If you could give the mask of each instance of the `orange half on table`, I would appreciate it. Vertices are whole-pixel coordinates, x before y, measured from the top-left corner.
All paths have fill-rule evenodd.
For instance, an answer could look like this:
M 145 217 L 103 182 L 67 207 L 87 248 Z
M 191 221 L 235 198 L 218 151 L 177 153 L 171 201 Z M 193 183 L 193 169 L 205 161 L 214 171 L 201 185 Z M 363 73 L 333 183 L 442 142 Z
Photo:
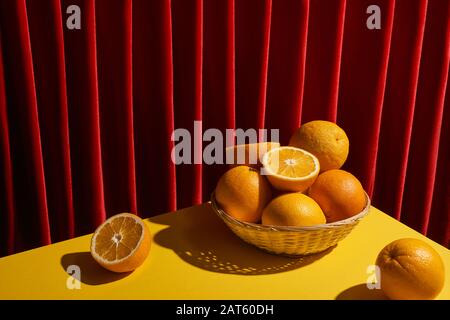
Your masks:
M 91 241 L 91 253 L 93 257 L 100 265 L 109 270 L 115 272 L 129 272 L 134 270 L 144 262 L 149 252 L 151 244 L 151 238 L 149 229 L 139 217 L 133 214 L 127 213 L 122 213 L 113 216 L 107 220 L 96 229 Z

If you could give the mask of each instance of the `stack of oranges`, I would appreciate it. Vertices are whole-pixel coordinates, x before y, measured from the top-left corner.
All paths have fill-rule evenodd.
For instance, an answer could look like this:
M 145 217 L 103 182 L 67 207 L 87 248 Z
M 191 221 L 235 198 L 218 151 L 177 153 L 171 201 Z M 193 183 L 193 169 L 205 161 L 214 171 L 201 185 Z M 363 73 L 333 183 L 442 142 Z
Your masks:
M 342 220 L 353 216 L 361 212 L 367 204 L 367 200 L 363 187 L 356 177 L 340 168 L 346 160 L 349 152 L 349 140 L 344 130 L 334 123 L 319 120 L 309 122 L 301 126 L 292 136 L 288 146 L 270 145 L 260 159 L 260 168 L 246 165 L 234 167 L 226 172 L 220 179 L 217 185 L 215 193 L 218 204 L 230 215 L 241 221 L 256 223 L 260 222 L 265 225 L 284 226 L 309 226 L 323 224 Z

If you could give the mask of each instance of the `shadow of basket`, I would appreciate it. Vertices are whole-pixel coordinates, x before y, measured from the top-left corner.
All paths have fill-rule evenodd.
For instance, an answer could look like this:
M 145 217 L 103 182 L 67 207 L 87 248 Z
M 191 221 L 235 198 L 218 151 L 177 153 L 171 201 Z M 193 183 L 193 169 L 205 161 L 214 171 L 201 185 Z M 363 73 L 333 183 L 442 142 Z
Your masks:
M 149 218 L 153 223 L 164 224 L 169 226 L 154 235 L 154 242 L 162 246 L 171 249 L 185 262 L 202 269 L 213 272 L 242 275 L 261 275 L 285 272 L 306 266 L 321 258 L 331 252 L 334 247 L 317 254 L 293 258 L 267 253 L 241 240 L 219 219 L 208 203 L 203 205 L 189 208 L 165 215 Z

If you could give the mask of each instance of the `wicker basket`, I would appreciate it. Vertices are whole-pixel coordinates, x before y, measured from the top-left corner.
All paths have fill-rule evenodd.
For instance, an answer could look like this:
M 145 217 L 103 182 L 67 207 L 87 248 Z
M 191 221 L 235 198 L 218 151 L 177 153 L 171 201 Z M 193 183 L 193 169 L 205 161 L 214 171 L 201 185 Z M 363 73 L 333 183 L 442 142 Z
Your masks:
M 321 252 L 333 246 L 346 237 L 359 222 L 362 218 L 368 214 L 370 207 L 370 199 L 366 193 L 367 204 L 363 211 L 356 215 L 344 220 L 320 225 L 304 227 L 285 227 L 267 226 L 259 224 L 243 222 L 237 220 L 229 215 L 220 208 L 215 198 L 215 194 L 212 192 L 211 199 L 212 208 L 217 214 L 228 226 L 235 234 L 245 241 L 268 252 L 288 256 L 299 256 Z

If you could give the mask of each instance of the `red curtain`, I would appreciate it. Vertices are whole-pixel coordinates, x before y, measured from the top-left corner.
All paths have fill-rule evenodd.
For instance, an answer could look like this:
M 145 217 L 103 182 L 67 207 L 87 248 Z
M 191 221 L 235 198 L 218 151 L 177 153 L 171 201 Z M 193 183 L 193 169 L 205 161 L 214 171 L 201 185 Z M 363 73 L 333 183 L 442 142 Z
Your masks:
M 0 0 L 0 256 L 91 232 L 108 216 L 124 211 L 135 212 L 146 217 L 206 201 L 219 176 L 226 168 L 222 165 L 175 165 L 169 160 L 172 147 L 171 134 L 175 128 L 186 128 L 193 133 L 195 120 L 202 120 L 202 128 L 279 128 L 283 144 L 301 123 L 314 119 L 334 120 L 347 131 L 351 142 L 350 156 L 344 167 L 359 178 L 378 208 L 444 245 L 450 246 L 450 95 L 448 82 L 450 54 L 450 0 L 99 0 Z M 67 7 L 74 4 L 81 8 L 81 31 L 66 28 Z M 375 4 L 381 8 L 381 30 L 366 28 L 367 6 Z M 196 142 L 202 144 L 201 136 L 197 134 Z

